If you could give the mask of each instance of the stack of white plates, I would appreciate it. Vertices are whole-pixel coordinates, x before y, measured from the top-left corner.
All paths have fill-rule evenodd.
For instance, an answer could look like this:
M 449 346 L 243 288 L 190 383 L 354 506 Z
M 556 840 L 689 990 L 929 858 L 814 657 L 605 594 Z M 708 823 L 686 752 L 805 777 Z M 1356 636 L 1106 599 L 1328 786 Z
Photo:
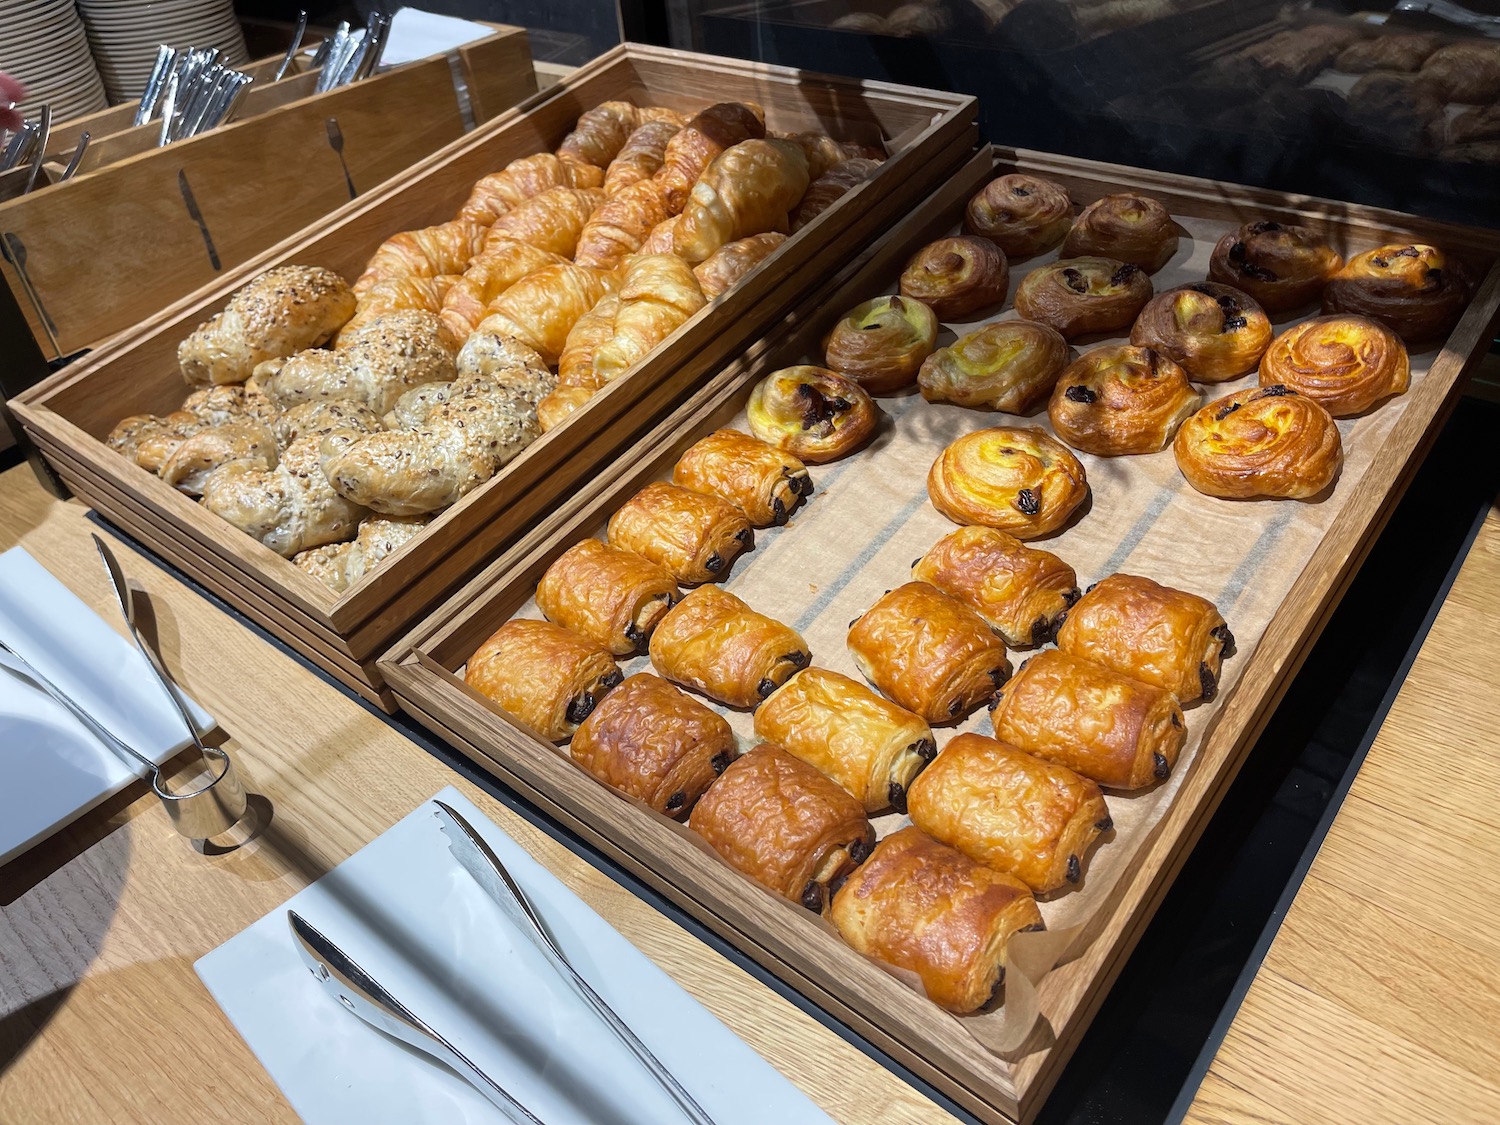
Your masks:
M 72 0 L 0 0 L 0 70 L 20 80 L 27 87 L 27 96 L 19 108 L 29 118 L 36 118 L 43 103 L 51 104 L 54 123 L 106 108 L 105 94 L 83 27 Z
M 92 50 L 111 103 L 139 98 L 149 78 L 159 49 L 162 44 L 175 48 L 220 48 L 225 65 L 242 66 L 249 61 L 246 44 L 230 0 L 78 0 Z

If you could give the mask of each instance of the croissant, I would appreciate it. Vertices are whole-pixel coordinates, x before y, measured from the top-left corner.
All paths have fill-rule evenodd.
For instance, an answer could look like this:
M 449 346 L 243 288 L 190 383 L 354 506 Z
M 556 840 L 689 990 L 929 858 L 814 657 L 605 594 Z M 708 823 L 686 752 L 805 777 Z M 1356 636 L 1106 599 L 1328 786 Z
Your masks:
M 791 134 L 774 134 L 777 138 L 791 141 L 799 146 L 807 157 L 811 177 L 815 180 L 821 177 L 839 163 L 854 159 L 867 159 L 879 164 L 886 154 L 879 148 L 852 142 L 841 142 L 826 135 L 809 132 Z
M 537 351 L 549 366 L 558 361 L 570 331 L 579 319 L 605 296 L 618 288 L 619 282 L 615 274 L 562 262 L 533 272 L 506 290 L 493 302 L 485 319 L 475 331 L 516 338 Z
M 648 235 L 638 252 L 646 254 L 672 253 L 674 248 L 675 230 L 680 215 L 675 214 L 655 226 Z
M 601 190 L 561 187 L 551 189 L 525 201 L 495 220 L 486 236 L 484 244 L 486 248 L 497 239 L 514 239 L 565 257 L 573 256 L 579 237 L 590 217 L 606 198 Z
M 166 483 L 189 495 L 199 496 L 209 475 L 221 466 L 233 462 L 245 462 L 261 469 L 273 469 L 279 459 L 275 434 L 262 422 L 246 415 L 201 430 L 184 440 L 161 467 L 159 474 Z
M 395 277 L 434 277 L 463 273 L 470 259 L 480 252 L 486 230 L 482 224 L 465 220 L 456 220 L 445 224 L 397 234 L 382 243 L 353 287 L 356 296 L 361 296 L 378 282 Z
M 637 252 L 655 227 L 670 217 L 660 186 L 650 179 L 645 180 L 622 189 L 602 203 L 589 219 L 578 236 L 574 258 L 576 264 L 601 269 L 615 269 Z
M 580 172 L 579 166 L 566 163 L 553 154 L 543 153 L 514 160 L 501 171 L 484 177 L 476 182 L 468 199 L 458 213 L 457 218 L 490 225 L 499 217 L 527 200 L 553 188 L 563 187 L 586 188 L 599 186 L 599 178 Z
M 473 260 L 462 276 L 456 280 L 442 300 L 440 316 L 457 339 L 466 339 L 487 314 L 488 306 L 503 292 L 522 278 L 546 266 L 563 263 L 567 260 L 558 254 L 515 239 L 506 237 L 487 240 L 481 254 Z
M 640 123 L 640 110 L 633 104 L 623 101 L 609 101 L 584 112 L 578 119 L 572 132 L 563 140 L 557 151 L 558 159 L 567 164 L 582 164 L 605 169 L 623 148 L 630 135 Z
M 605 380 L 595 369 L 594 358 L 599 348 L 613 339 L 615 318 L 620 308 L 621 299 L 619 293 L 611 293 L 602 298 L 593 308 L 577 321 L 568 334 L 558 365 L 558 391 L 569 389 L 586 389 L 592 392 L 603 387 Z
M 710 106 L 693 117 L 668 143 L 661 168 L 653 177 L 662 187 L 670 211 L 675 214 L 682 211 L 694 186 L 714 159 L 730 147 L 745 140 L 765 137 L 763 114 L 742 103 L 728 102 Z
M 728 242 L 788 225 L 790 212 L 810 186 L 806 158 L 801 149 L 792 142 L 754 138 L 737 144 L 717 156 L 693 187 L 674 234 L 674 252 L 693 263 L 702 261 Z
M 798 231 L 835 203 L 847 192 L 874 173 L 881 166 L 879 161 L 861 157 L 841 161 L 813 180 L 791 215 L 790 228 L 792 232 Z
M 628 187 L 654 176 L 664 163 L 666 147 L 681 127 L 668 121 L 651 121 L 640 124 L 629 136 L 624 145 L 606 169 L 603 184 L 604 191 L 611 196 Z
M 437 277 L 394 277 L 375 283 L 359 297 L 355 313 L 338 332 L 337 342 L 351 337 L 371 321 L 388 313 L 411 310 L 439 313 L 448 292 L 459 279 L 457 275 L 445 275 Z
M 593 367 L 596 374 L 608 383 L 625 374 L 703 306 L 706 302 L 690 267 L 682 259 L 672 255 L 636 257 L 626 269 L 619 292 L 620 304 L 614 321 L 612 338 L 595 351 Z
M 593 389 L 580 386 L 559 386 L 538 404 L 538 420 L 541 428 L 544 433 L 560 425 L 573 413 L 584 405 L 597 392 Z
M 706 298 L 713 300 L 727 291 L 786 241 L 787 236 L 778 232 L 767 232 L 727 243 L 693 269 Z

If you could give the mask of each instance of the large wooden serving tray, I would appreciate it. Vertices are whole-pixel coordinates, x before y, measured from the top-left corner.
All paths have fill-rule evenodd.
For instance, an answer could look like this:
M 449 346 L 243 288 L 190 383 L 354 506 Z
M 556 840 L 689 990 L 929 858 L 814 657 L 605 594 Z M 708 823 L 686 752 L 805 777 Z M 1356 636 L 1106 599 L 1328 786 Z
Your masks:
M 506 784 L 511 785 L 838 1018 L 986 1121 L 1033 1118 L 1128 954 L 1394 505 L 1491 332 L 1500 304 L 1500 233 L 1464 229 L 1372 209 L 1030 152 L 982 153 L 822 290 L 823 296 L 749 359 L 735 363 L 471 582 L 387 656 L 382 666 L 403 707 Z M 1421 238 L 1469 255 L 1483 280 L 1468 311 L 1443 348 L 1414 353 L 1412 390 L 1362 418 L 1342 421 L 1348 458 L 1343 476 L 1322 503 L 1221 501 L 1195 494 L 1178 475 L 1171 453 L 1109 460 L 1084 456 L 1093 486 L 1093 509 L 1044 545 L 1075 565 L 1084 583 L 1121 569 L 1192 587 L 1216 567 L 1232 570 L 1230 582 L 1198 591 L 1219 597 L 1239 641 L 1217 701 L 1188 710 L 1189 745 L 1173 778 L 1143 795 L 1109 798 L 1118 832 L 1091 857 L 1083 889 L 1042 906 L 1050 925 L 1079 927 L 1068 957 L 1042 979 L 1038 991 L 1042 1019 L 1018 1053 L 994 1055 L 949 1015 L 856 953 L 803 910 L 761 892 L 654 812 L 615 795 L 461 682 L 468 655 L 498 626 L 527 607 L 538 579 L 555 557 L 584 537 L 600 534 L 610 513 L 647 481 L 669 477 L 676 458 L 698 438 L 724 425 L 743 426 L 743 406 L 758 378 L 779 367 L 821 359 L 821 338 L 842 312 L 865 299 L 891 291 L 910 252 L 957 227 L 967 198 L 995 173 L 1024 170 L 1065 183 L 1079 207 L 1115 190 L 1134 189 L 1161 199 L 1193 237 L 1155 281 L 1158 290 L 1201 278 L 1217 235 L 1252 218 L 1271 218 L 1318 226 L 1347 253 L 1395 238 Z M 870 447 L 842 461 L 812 468 L 816 491 L 786 528 L 758 532 L 756 549 L 737 562 L 728 583 L 757 609 L 795 625 L 811 643 L 814 664 L 850 672 L 842 631 L 885 588 L 904 582 L 910 562 L 950 527 L 909 482 L 956 433 L 1017 421 L 906 397 L 881 400 L 890 415 Z M 1040 259 L 1013 265 L 1013 287 Z M 747 718 L 729 715 L 744 747 Z M 960 728 L 988 730 L 982 714 Z M 1020 424 L 1047 425 L 1042 412 Z
M 539 516 L 588 481 L 607 457 L 764 333 L 776 318 L 903 215 L 973 152 L 977 107 L 972 97 L 812 75 L 777 67 L 625 44 L 589 64 L 556 86 L 419 163 L 378 190 L 270 250 L 14 400 L 13 412 L 65 482 L 109 519 L 350 686 L 389 707 L 374 661 L 414 621 Z M 272 266 L 291 263 L 324 265 L 353 280 L 385 237 L 451 219 L 478 178 L 523 155 L 555 149 L 584 109 L 619 98 L 692 110 L 728 98 L 759 102 L 772 129 L 821 131 L 845 139 L 884 143 L 890 155 L 879 171 L 789 240 L 728 294 L 694 316 L 627 377 L 617 380 L 396 553 L 366 580 L 340 596 L 105 446 L 101 440 L 124 415 L 171 411 L 187 392 L 174 360 L 178 343 L 248 279 Z

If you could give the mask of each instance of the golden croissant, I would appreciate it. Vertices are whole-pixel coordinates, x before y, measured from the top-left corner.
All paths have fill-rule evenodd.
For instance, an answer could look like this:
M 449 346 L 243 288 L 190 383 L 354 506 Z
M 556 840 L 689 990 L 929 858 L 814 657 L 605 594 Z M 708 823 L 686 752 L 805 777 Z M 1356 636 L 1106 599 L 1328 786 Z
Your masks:
M 662 190 L 653 180 L 646 179 L 616 193 L 594 211 L 578 237 L 574 259 L 577 264 L 602 269 L 615 269 L 631 256 L 637 254 L 654 228 L 670 217 Z
M 593 370 L 607 383 L 622 376 L 707 303 L 689 264 L 672 254 L 636 257 L 626 269 L 619 291 L 619 309 L 614 318 L 612 338 L 595 351 Z
M 683 209 L 694 186 L 713 160 L 730 147 L 745 140 L 765 137 L 764 116 L 759 108 L 736 102 L 727 102 L 710 106 L 692 118 L 668 143 L 662 165 L 654 177 L 662 188 L 670 210 L 675 214 Z
M 382 243 L 353 287 L 355 295 L 362 295 L 380 281 L 398 277 L 435 277 L 462 273 L 471 258 L 480 251 L 486 231 L 484 224 L 463 220 L 455 220 L 445 224 L 396 234 Z
M 574 128 L 558 147 L 557 155 L 564 163 L 588 165 L 603 170 L 614 159 L 624 146 L 630 135 L 641 124 L 640 109 L 632 103 L 621 101 L 608 101 L 587 111 L 578 118 Z
M 693 187 L 674 234 L 674 253 L 692 263 L 703 261 L 728 242 L 776 229 L 786 231 L 790 213 L 809 187 L 808 162 L 802 150 L 792 141 L 753 139 L 733 146 L 716 158 Z
M 790 228 L 793 232 L 798 231 L 835 203 L 846 193 L 874 173 L 879 167 L 878 161 L 862 157 L 844 159 L 813 180 L 791 215 Z
M 493 238 L 487 240 L 481 254 L 473 260 L 462 276 L 456 280 L 443 299 L 440 316 L 457 339 L 465 339 L 485 317 L 489 306 L 499 295 L 522 278 L 546 266 L 565 262 L 565 257 L 512 238 Z
M 527 200 L 498 218 L 490 228 L 484 243 L 486 249 L 498 239 L 514 239 L 565 257 L 572 257 L 579 237 L 590 217 L 606 198 L 601 190 L 561 187 L 551 189 Z
M 712 300 L 726 292 L 787 240 L 787 235 L 777 232 L 767 232 L 725 244 L 693 269 L 706 298 Z
M 617 289 L 619 283 L 615 274 L 568 263 L 545 267 L 527 276 L 500 295 L 490 307 L 489 313 L 475 330 L 492 334 L 513 336 L 538 352 L 550 366 L 558 361 L 570 330 L 601 298 Z
M 625 144 L 606 169 L 603 184 L 606 195 L 612 195 L 636 183 L 653 177 L 664 162 L 667 143 L 680 131 L 680 126 L 667 121 L 650 121 L 639 125 L 630 135 Z
M 595 170 L 593 176 L 579 166 L 567 164 L 552 153 L 543 153 L 514 160 L 501 171 L 485 176 L 476 182 L 468 199 L 458 213 L 457 218 L 490 225 L 499 217 L 527 200 L 553 188 L 564 187 L 586 188 L 599 186 L 600 178 Z
M 586 388 L 593 392 L 603 386 L 604 380 L 594 369 L 594 357 L 598 349 L 613 339 L 615 318 L 620 308 L 620 295 L 612 292 L 604 297 L 573 326 L 568 335 L 558 363 L 558 388 Z
M 356 311 L 340 330 L 337 339 L 344 340 L 351 337 L 371 321 L 388 313 L 413 310 L 439 313 L 446 295 L 458 279 L 458 275 L 444 275 L 436 277 L 391 277 L 374 284 L 358 297 Z

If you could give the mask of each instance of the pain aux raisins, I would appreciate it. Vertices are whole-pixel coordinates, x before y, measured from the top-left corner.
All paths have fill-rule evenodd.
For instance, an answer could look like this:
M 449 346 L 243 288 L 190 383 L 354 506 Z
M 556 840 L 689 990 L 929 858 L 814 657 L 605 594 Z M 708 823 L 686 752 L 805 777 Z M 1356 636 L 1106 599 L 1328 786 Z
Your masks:
M 1023 488 L 1016 494 L 1015 507 L 1025 515 L 1036 515 L 1040 512 L 1041 502 L 1039 493 L 1029 488 Z
M 1067 399 L 1074 402 L 1087 404 L 1094 403 L 1097 399 L 1096 393 L 1085 385 L 1075 385 L 1066 388 L 1064 394 Z

